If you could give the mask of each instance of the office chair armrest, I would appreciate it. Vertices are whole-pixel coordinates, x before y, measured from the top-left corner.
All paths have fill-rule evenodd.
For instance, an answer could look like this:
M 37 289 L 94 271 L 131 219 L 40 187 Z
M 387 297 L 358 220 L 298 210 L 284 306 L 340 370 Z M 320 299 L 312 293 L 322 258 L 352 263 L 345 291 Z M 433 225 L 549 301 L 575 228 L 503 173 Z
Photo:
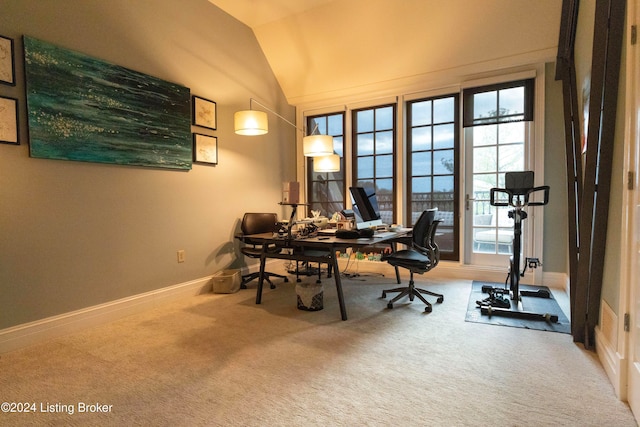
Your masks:
M 409 248 L 412 247 L 413 242 L 411 241 L 413 240 L 411 234 L 408 234 L 390 239 L 382 243 L 383 245 L 387 245 L 391 248 L 392 252 L 391 253 L 397 251 L 397 244 L 401 244 Z
M 431 248 L 429 247 L 424 247 L 414 242 L 413 241 L 410 248 L 425 255 L 431 258 L 432 252 L 433 252 Z

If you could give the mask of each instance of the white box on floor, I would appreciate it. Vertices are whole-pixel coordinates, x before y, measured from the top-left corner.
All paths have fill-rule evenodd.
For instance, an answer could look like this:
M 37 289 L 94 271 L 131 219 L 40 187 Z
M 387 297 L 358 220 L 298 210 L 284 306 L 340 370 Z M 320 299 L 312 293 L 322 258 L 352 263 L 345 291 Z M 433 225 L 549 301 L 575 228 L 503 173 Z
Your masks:
M 219 271 L 213 275 L 212 280 L 214 293 L 233 293 L 237 292 L 240 288 L 241 282 L 241 277 L 240 270 L 234 269 L 228 269 Z

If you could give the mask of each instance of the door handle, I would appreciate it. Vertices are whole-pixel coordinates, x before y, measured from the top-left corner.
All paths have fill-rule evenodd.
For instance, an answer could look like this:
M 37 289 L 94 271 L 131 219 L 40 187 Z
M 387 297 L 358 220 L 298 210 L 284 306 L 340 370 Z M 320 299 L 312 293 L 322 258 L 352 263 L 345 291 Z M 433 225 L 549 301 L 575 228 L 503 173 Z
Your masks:
M 465 206 L 466 210 L 470 210 L 470 202 L 476 200 L 475 198 L 471 198 L 469 194 L 466 194 L 465 199 Z

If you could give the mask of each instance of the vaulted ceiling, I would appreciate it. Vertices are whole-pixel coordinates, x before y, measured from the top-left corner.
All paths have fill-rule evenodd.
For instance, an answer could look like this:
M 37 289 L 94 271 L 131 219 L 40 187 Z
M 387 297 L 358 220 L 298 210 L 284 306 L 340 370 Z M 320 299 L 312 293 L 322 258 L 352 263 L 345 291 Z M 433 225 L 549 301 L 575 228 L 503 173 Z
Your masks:
M 339 96 L 345 96 L 368 92 L 373 88 L 397 87 L 423 81 L 437 82 L 444 76 L 459 75 L 461 79 L 471 70 L 475 73 L 554 60 L 557 48 L 562 0 L 277 0 L 208 0 L 251 28 L 289 102 L 294 105 Z

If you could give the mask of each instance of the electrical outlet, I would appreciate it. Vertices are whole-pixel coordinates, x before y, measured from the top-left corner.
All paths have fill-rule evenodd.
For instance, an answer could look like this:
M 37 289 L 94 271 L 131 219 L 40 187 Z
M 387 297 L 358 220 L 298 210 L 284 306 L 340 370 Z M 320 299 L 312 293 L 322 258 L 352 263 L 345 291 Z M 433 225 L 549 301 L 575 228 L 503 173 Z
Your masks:
M 181 263 L 185 262 L 185 251 L 183 250 L 178 250 L 177 253 L 177 259 L 178 263 Z

